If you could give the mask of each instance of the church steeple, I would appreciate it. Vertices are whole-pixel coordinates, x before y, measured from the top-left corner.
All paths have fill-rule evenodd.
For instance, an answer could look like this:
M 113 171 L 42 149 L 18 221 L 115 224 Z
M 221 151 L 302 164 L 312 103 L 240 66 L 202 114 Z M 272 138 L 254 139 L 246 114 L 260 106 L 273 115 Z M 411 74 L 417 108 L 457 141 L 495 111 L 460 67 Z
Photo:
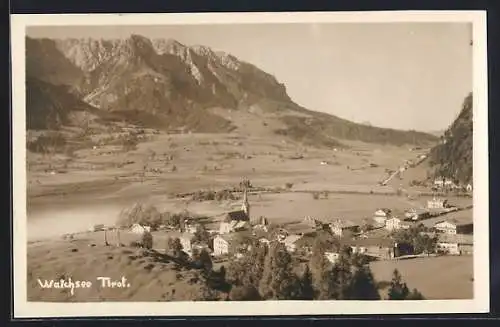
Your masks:
M 247 191 L 247 187 L 245 187 L 244 190 L 243 198 L 242 209 L 246 214 L 248 218 L 249 220 L 250 218 L 250 205 L 248 199 Z

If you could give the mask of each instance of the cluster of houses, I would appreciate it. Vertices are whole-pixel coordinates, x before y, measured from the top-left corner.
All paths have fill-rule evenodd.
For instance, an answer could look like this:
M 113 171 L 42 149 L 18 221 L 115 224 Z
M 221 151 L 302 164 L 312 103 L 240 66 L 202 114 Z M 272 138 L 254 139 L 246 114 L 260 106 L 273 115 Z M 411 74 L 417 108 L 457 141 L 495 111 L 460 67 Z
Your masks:
M 243 256 L 253 241 L 257 241 L 264 245 L 276 241 L 283 243 L 288 251 L 292 253 L 299 251 L 310 253 L 311 249 L 302 242 L 308 236 L 319 230 L 329 230 L 342 244 L 351 248 L 352 252 L 362 254 L 384 260 L 393 259 L 396 255 L 396 250 L 398 246 L 389 235 L 394 231 L 408 229 L 417 221 L 423 221 L 454 209 L 446 200 L 434 198 L 427 202 L 427 208 L 411 209 L 406 211 L 402 220 L 393 214 L 392 210 L 387 208 L 379 208 L 373 213 L 372 221 L 361 224 L 339 219 L 330 220 L 305 217 L 302 222 L 289 225 L 285 228 L 274 228 L 270 230 L 269 220 L 265 216 L 251 222 L 250 209 L 247 192 L 245 187 L 241 209 L 227 213 L 224 220 L 219 223 L 218 229 L 209 231 L 211 235 L 211 244 L 205 244 L 195 241 L 196 225 L 187 224 L 183 230 L 176 233 L 175 237 L 179 238 L 185 252 L 191 256 L 195 249 L 206 249 L 213 257 Z M 461 223 L 452 219 L 437 222 L 430 226 L 433 234 L 438 236 L 437 250 L 449 254 L 467 254 L 472 253 L 472 224 Z M 149 227 L 134 224 L 131 231 L 138 234 L 150 231 Z M 338 252 L 332 250 L 324 253 L 325 257 L 331 262 L 335 262 L 338 258 Z M 384 236 L 373 237 L 368 235 L 370 230 L 381 230 Z
M 471 184 L 470 183 L 462 186 L 458 185 L 452 180 L 448 178 L 440 177 L 439 177 L 434 180 L 432 187 L 435 190 L 443 191 L 450 190 L 456 190 L 463 189 L 467 192 L 472 192 L 473 189 Z

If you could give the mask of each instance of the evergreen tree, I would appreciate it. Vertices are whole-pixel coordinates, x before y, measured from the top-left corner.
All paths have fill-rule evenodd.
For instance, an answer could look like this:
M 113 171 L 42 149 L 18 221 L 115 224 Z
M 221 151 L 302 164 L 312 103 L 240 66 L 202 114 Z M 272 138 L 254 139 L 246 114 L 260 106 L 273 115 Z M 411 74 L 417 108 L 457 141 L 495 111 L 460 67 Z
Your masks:
M 237 285 L 232 287 L 230 292 L 229 295 L 229 299 L 233 301 L 253 301 L 260 300 L 261 298 L 259 293 L 257 289 L 252 285 L 247 285 L 239 286 L 241 285 Z
M 196 230 L 194 234 L 194 242 L 209 244 L 210 240 L 210 235 L 208 231 L 206 229 L 204 225 L 200 224 L 201 225 L 198 225 Z
M 202 249 L 199 254 L 198 263 L 199 261 L 199 266 L 207 272 L 211 271 L 213 264 L 209 254 L 205 249 Z
M 258 288 L 263 275 L 265 261 L 267 253 L 267 246 L 262 245 L 258 244 L 254 244 L 251 249 L 250 253 L 246 257 L 247 261 L 245 265 L 246 272 L 243 278 L 243 284 L 248 285 L 252 285 L 256 288 Z
M 402 277 L 398 270 L 396 268 L 393 273 L 393 278 L 392 278 L 388 294 L 388 299 L 391 300 L 406 300 L 409 294 L 409 290 L 405 282 L 403 282 Z
M 300 284 L 298 278 L 292 271 L 292 266 L 291 257 L 282 243 L 277 243 L 272 245 L 270 251 L 266 257 L 262 279 L 259 286 L 259 290 L 262 297 L 266 299 L 282 300 L 291 299 L 295 299 L 299 297 Z
M 267 253 L 267 247 L 259 244 L 254 244 L 248 254 L 241 259 L 232 261 L 227 271 L 227 280 L 231 282 L 234 285 L 252 285 L 258 289 L 262 276 L 264 267 L 264 263 Z
M 315 297 L 321 297 L 320 294 L 324 293 L 325 287 L 325 283 L 326 273 L 330 265 L 324 254 L 329 245 L 319 239 L 316 239 L 312 249 L 312 254 L 309 265 L 310 267 L 312 278 L 313 287 L 315 291 Z
M 313 300 L 315 296 L 315 292 L 313 288 L 312 279 L 312 274 L 310 270 L 308 265 L 307 264 L 300 280 L 300 298 L 298 299 L 305 300 Z
M 337 262 L 333 266 L 328 276 L 327 288 L 326 289 L 327 293 L 326 296 L 330 299 L 342 300 L 346 300 L 350 298 L 351 285 L 352 281 L 352 276 L 350 260 L 349 256 L 346 251 L 342 251 Z
M 380 296 L 372 273 L 368 266 L 357 267 L 353 275 L 351 283 L 349 298 L 355 300 L 379 300 Z
M 166 249 L 166 254 L 172 255 L 174 257 L 179 258 L 182 256 L 183 248 L 179 238 L 170 238 L 170 236 L 167 240 Z
M 406 299 L 409 300 L 425 300 L 425 298 L 418 290 L 414 288 L 412 292 L 408 295 Z
M 243 281 L 245 277 L 246 273 L 246 270 L 247 266 L 245 258 L 242 259 L 244 260 L 237 260 L 233 259 L 229 262 L 228 267 L 226 271 L 226 280 L 229 282 L 233 285 L 243 285 Z
M 225 280 L 226 278 L 226 270 L 224 266 L 222 265 L 219 269 L 219 275 L 221 280 Z

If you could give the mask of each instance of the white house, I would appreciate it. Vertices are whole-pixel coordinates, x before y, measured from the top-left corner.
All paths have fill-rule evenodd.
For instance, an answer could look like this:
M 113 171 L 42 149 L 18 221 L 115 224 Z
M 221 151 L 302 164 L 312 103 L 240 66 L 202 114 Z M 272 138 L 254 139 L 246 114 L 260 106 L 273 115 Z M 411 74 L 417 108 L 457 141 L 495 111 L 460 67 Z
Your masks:
M 437 232 L 441 233 L 454 235 L 457 234 L 457 225 L 451 222 L 447 221 L 443 221 L 435 224 L 434 227 L 435 228 Z
M 472 188 L 473 189 L 471 184 L 467 184 L 466 187 L 466 191 L 468 192 L 472 192 Z
M 194 234 L 197 231 L 198 227 L 198 225 L 196 224 L 186 224 L 185 226 L 187 234 L 188 233 Z
M 436 245 L 436 250 L 444 252 L 448 254 L 453 255 L 472 254 L 473 250 L 473 235 L 457 234 L 439 234 L 438 241 Z
M 432 200 L 428 200 L 427 203 L 427 208 L 432 209 L 440 209 L 444 208 L 447 202 L 448 201 L 440 199 L 434 198 Z
M 183 248 L 183 251 L 189 254 L 191 254 L 193 247 L 193 243 L 194 235 L 193 233 L 185 232 L 187 233 L 183 233 L 179 238 L 181 244 Z
M 146 232 L 150 232 L 151 229 L 150 226 L 144 226 L 136 223 L 134 224 L 133 224 L 131 228 L 131 232 L 137 234 L 143 234 Z
M 442 187 L 444 186 L 444 182 L 443 179 L 435 179 L 434 182 L 434 186 L 438 187 Z
M 395 230 L 397 230 L 401 228 L 401 221 L 400 219 L 396 217 L 392 217 L 392 218 L 386 220 L 385 223 L 385 228 L 390 231 Z
M 364 254 L 368 252 L 368 248 L 366 246 L 356 245 L 352 245 L 351 247 L 352 253 Z
M 226 238 L 219 235 L 214 238 L 213 242 L 214 254 L 216 256 L 224 255 L 229 253 L 229 240 Z
M 379 209 L 375 211 L 373 218 L 374 221 L 379 224 L 385 224 L 385 221 L 389 218 L 390 214 L 390 210 L 388 209 Z
M 442 241 L 438 241 L 436 245 L 436 250 L 439 251 L 452 255 L 458 255 L 460 254 L 458 242 Z
M 416 220 L 422 219 L 427 217 L 431 214 L 430 213 L 427 209 L 421 208 L 411 208 L 405 212 L 405 218 L 410 219 L 415 221 Z
M 299 235 L 291 235 L 287 237 L 283 240 L 283 242 L 288 252 L 294 252 L 298 249 L 297 248 L 296 242 L 302 237 Z
M 457 186 L 453 181 L 449 179 L 445 179 L 444 183 L 444 187 L 450 189 L 455 189 Z

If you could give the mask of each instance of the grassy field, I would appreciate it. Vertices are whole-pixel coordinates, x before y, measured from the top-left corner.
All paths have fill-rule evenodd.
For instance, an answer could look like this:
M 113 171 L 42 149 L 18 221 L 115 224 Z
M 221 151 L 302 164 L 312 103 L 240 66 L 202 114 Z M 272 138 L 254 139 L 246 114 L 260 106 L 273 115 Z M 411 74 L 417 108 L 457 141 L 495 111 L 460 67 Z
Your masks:
M 398 269 L 410 289 L 416 288 L 428 299 L 473 299 L 473 256 L 444 256 L 442 257 L 435 257 L 388 261 L 376 261 L 371 263 L 371 268 L 375 278 L 378 281 L 391 281 L 393 270 Z
M 204 281 L 199 271 L 190 268 L 177 263 L 172 258 L 148 250 L 120 247 L 104 246 L 100 243 L 92 247 L 87 240 L 75 240 L 73 241 L 56 241 L 31 244 L 28 254 L 28 301 L 80 302 L 85 301 L 183 301 L 194 300 L 202 294 Z M 68 289 L 45 288 L 39 287 L 39 281 L 64 278 L 68 280 L 70 276 L 73 281 L 91 281 L 93 285 L 89 288 L 74 289 L 73 296 Z M 131 287 L 119 288 L 103 288 L 97 277 L 109 277 L 113 280 L 119 280 L 124 276 Z M 225 299 L 225 294 L 221 292 L 215 292 L 221 299 Z

